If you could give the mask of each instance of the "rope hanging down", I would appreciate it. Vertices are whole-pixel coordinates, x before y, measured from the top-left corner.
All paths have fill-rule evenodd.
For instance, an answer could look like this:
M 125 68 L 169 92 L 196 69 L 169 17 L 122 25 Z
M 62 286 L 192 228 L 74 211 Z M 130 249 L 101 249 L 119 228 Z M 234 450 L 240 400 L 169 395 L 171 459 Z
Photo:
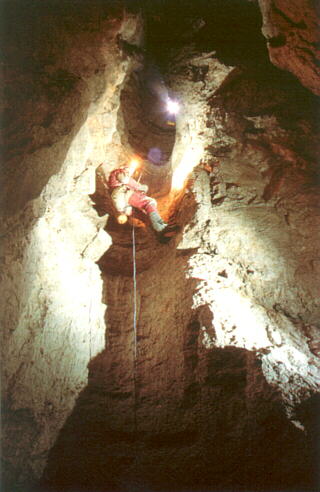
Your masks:
M 134 373 L 135 373 L 135 369 L 137 352 L 137 297 L 136 274 L 136 255 L 135 232 L 135 227 L 133 222 L 132 225 L 132 234 L 133 256 L 133 317 L 134 339 Z M 142 174 L 141 172 L 137 181 L 139 184 L 141 179 Z M 135 378 L 135 374 L 134 375 L 134 380 Z
M 132 234 L 133 254 L 133 317 L 134 339 L 134 355 L 136 361 L 137 349 L 137 298 L 136 277 L 136 255 L 135 234 L 135 228 L 133 224 L 132 230 Z
M 136 274 L 136 256 L 135 233 L 135 228 L 133 223 L 132 230 L 133 258 L 133 317 L 134 339 L 134 349 L 133 372 L 133 407 L 134 429 L 135 436 L 137 436 L 137 376 L 136 372 L 137 372 L 137 312 L 137 297 Z M 137 478 L 138 472 L 138 444 L 135 439 L 134 450 L 134 474 Z

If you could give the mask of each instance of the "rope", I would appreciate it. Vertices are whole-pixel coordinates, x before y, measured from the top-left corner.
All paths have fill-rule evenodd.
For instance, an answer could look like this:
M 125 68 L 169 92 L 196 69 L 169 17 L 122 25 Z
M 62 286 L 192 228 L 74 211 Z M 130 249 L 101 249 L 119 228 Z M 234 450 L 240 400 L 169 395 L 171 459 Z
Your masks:
M 135 232 L 135 228 L 133 223 L 132 228 L 132 234 L 133 256 L 133 319 L 134 341 L 134 349 L 133 372 L 133 402 L 134 434 L 135 432 L 134 441 L 134 475 L 137 479 L 138 471 L 138 453 L 137 430 L 138 425 L 137 420 L 137 296 L 136 273 L 136 255 Z
M 134 362 L 136 361 L 137 351 L 137 298 L 136 277 L 136 255 L 135 234 L 135 228 L 133 223 L 132 232 L 133 254 L 133 317 L 134 339 L 134 357 L 135 361 Z
M 135 230 L 134 222 L 132 225 L 132 236 L 133 258 L 133 321 L 134 343 L 134 350 L 133 373 L 133 396 L 134 410 L 133 408 L 134 426 L 135 437 L 134 452 L 135 456 L 134 463 L 134 474 L 136 478 L 138 475 L 138 444 L 137 437 L 138 433 L 137 408 L 137 293 L 136 270 L 136 253 Z M 141 173 L 138 179 L 139 184 L 141 177 Z
M 92 313 L 92 296 L 90 296 L 89 309 L 89 362 L 91 362 L 92 356 Z M 90 270 L 89 275 L 89 285 L 91 286 L 93 285 L 92 278 L 92 270 Z

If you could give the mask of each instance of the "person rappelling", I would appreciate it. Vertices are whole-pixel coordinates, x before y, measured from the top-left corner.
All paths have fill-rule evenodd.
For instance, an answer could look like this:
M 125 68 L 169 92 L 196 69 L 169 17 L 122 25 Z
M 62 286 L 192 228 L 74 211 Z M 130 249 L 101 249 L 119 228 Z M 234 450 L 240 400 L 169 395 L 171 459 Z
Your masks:
M 123 166 L 112 171 L 109 176 L 108 182 L 108 186 L 111 193 L 111 198 L 118 213 L 119 211 L 118 223 L 125 223 L 128 216 L 132 215 L 132 209 L 135 208 L 143 212 L 148 215 L 152 227 L 156 232 L 160 233 L 166 230 L 169 225 L 163 221 L 158 211 L 156 200 L 150 197 L 146 194 L 148 190 L 148 185 L 140 183 L 131 177 L 129 167 Z

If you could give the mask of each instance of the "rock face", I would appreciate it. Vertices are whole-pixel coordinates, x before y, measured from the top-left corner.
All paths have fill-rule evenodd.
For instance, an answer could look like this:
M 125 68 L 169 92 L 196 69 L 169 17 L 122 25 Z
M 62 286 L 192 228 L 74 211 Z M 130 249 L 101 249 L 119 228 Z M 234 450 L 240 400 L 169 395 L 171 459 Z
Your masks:
M 308 88 L 316 94 L 320 96 L 320 74 L 319 63 L 320 59 L 319 48 L 320 37 L 317 10 L 318 6 L 316 1 L 310 0 L 273 0 L 259 0 L 259 3 L 263 18 L 263 25 L 262 30 L 263 34 L 267 40 L 270 59 L 276 66 L 289 71 L 296 75 L 303 85 Z
M 173 17 L 174 3 L 158 2 L 154 10 L 145 5 L 145 47 L 152 62 L 157 64 L 167 88 L 181 100 L 182 108 L 176 119 L 176 139 L 172 150 L 172 131 L 161 138 L 157 132 L 163 123 L 158 99 L 146 101 L 155 133 L 138 140 L 149 124 L 133 122 L 139 108 L 135 103 L 144 94 L 131 70 L 141 72 L 145 52 L 138 46 L 141 40 L 140 16 L 115 8 L 112 12 L 101 8 L 66 12 L 62 30 L 68 42 L 54 63 L 78 79 L 56 114 L 72 114 L 72 121 L 63 119 L 66 134 L 47 129 L 51 140 L 44 149 L 35 137 L 30 148 L 23 143 L 17 161 L 7 161 L 8 199 L 21 171 L 18 162 L 28 162 L 31 175 L 19 185 L 19 202 L 8 201 L 3 252 L 3 377 L 6 489 L 24 491 L 43 474 L 38 488 L 47 491 L 211 490 L 276 491 L 317 490 L 317 414 L 319 391 L 319 212 L 317 98 L 289 75 L 270 65 L 260 32 L 259 13 L 255 4 L 241 1 L 226 6 L 214 1 L 212 11 L 202 1 Z M 161 173 L 175 173 L 181 165 L 195 169 L 182 191 L 172 190 L 159 198 L 159 208 L 166 221 L 173 217 L 181 231 L 167 244 L 159 242 L 142 216 L 122 227 L 106 215 L 112 211 L 98 174 L 94 196 L 94 169 L 109 171 L 134 151 L 141 150 L 145 159 L 153 143 L 173 156 L 157 170 L 149 161 L 145 181 L 167 189 L 168 178 Z M 248 30 L 230 29 L 236 19 L 240 26 L 247 18 Z M 136 262 L 136 298 L 133 274 L 133 237 Z M 232 43 L 225 43 L 225 32 L 231 32 Z M 60 144 L 65 158 L 56 161 Z M 168 35 L 159 49 L 165 25 Z M 33 118 L 23 105 L 27 122 Z M 45 102 L 42 113 L 53 111 Z M 24 77 L 38 77 L 26 70 Z M 42 166 L 45 151 L 48 165 Z M 38 181 L 38 168 L 44 169 Z
M 133 63 L 122 54 L 117 42 L 117 35 L 133 40 L 139 37 L 139 18 L 122 14 L 118 7 L 117 12 L 74 9 L 70 3 L 63 10 L 47 10 L 37 3 L 30 12 L 30 6 L 6 5 L 6 28 L 11 34 L 4 40 L 7 54 L 4 73 L 7 78 L 6 110 L 3 130 L 6 160 L 2 170 L 4 207 L 2 224 L 1 275 L 2 286 L 1 307 L 2 335 L 3 459 L 3 488 L 24 490 L 41 475 L 48 453 L 78 394 L 87 383 L 88 362 L 105 347 L 105 305 L 102 299 L 102 283 L 99 269 L 95 263 L 112 242 L 104 229 L 107 217 L 99 217 L 93 208 L 89 195 L 95 189 L 95 169 L 105 156 L 105 148 L 112 142 L 120 99 L 121 86 Z M 47 22 L 52 27 L 51 35 L 47 35 Z
M 131 228 L 121 230 L 108 225 L 114 241 L 101 263 L 104 274 L 108 324 L 107 349 L 90 364 L 90 379 L 51 453 L 43 481 L 46 488 L 69 490 L 76 484 L 80 489 L 111 490 L 276 490 L 313 489 L 315 481 L 310 428 L 308 423 L 319 386 L 319 355 L 317 348 L 319 303 L 316 293 L 319 287 L 316 266 L 319 228 L 310 226 L 317 218 L 318 188 L 316 182 L 316 120 L 311 111 L 316 99 L 294 81 L 265 62 L 261 67 L 227 65 L 209 47 L 207 53 L 194 46 L 168 51 L 166 81 L 184 104 L 177 122 L 177 135 L 172 157 L 173 170 L 190 159 L 199 165 L 194 172 L 192 192 L 187 192 L 175 213 L 183 231 L 168 245 L 159 245 L 151 234 L 141 228 L 136 230 L 137 266 L 137 330 L 135 338 L 133 321 L 134 307 Z M 302 401 L 309 402 L 309 418 L 300 409 Z M 224 58 L 235 59 L 234 53 L 224 53 Z M 306 262 L 314 267 L 306 272 Z M 174 192 L 166 198 L 174 201 Z M 304 101 L 297 108 L 296 100 Z

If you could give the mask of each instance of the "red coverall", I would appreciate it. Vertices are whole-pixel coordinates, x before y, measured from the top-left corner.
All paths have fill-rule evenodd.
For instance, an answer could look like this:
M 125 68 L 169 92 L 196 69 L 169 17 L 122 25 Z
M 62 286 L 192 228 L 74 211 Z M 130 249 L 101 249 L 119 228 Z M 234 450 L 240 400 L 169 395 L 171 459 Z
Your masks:
M 142 185 L 129 176 L 129 171 L 125 168 L 119 168 L 112 171 L 109 176 L 108 185 L 111 191 L 111 195 L 116 208 L 120 212 L 130 215 L 131 211 L 130 207 L 134 207 L 144 212 L 149 215 L 151 213 L 157 211 L 156 201 L 145 194 L 148 188 L 147 185 Z
M 111 191 L 111 196 L 116 208 L 119 212 L 127 215 L 131 215 L 133 206 L 134 207 L 141 210 L 149 216 L 150 222 L 154 230 L 159 233 L 163 231 L 167 228 L 167 224 L 162 219 L 158 212 L 156 200 L 146 195 L 148 188 L 147 186 L 139 183 L 130 177 L 128 170 L 125 168 L 118 168 L 110 173 L 108 184 Z

